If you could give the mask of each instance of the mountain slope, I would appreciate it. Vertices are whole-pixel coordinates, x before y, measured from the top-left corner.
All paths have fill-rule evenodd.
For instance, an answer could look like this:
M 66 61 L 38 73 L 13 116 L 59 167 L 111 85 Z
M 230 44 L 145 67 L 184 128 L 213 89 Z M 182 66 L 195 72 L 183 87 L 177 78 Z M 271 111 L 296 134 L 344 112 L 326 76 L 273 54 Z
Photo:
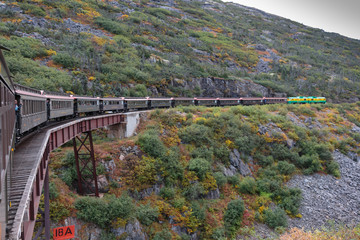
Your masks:
M 0 44 L 12 49 L 6 56 L 16 82 L 41 89 L 71 91 L 83 94 L 127 96 L 163 95 L 167 96 L 190 95 L 201 95 L 202 89 L 190 89 L 186 92 L 172 84 L 174 80 L 184 82 L 212 77 L 238 81 L 249 80 L 269 88 L 276 92 L 283 92 L 289 95 L 323 95 L 334 101 L 357 101 L 360 90 L 360 41 L 308 27 L 292 21 L 257 10 L 232 3 L 224 3 L 220 1 L 160 1 L 72 0 L 68 1 L 52 0 L 36 0 L 22 2 L 4 1 L 0 8 L 1 19 L 0 28 L 1 33 Z M 248 95 L 261 95 L 256 90 Z

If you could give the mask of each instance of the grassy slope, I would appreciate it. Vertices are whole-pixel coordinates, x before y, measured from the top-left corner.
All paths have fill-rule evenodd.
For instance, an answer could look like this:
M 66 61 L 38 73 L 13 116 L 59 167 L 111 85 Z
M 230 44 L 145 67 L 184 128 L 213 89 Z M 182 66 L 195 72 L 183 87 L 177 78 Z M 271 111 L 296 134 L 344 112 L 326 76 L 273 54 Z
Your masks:
M 174 237 L 178 234 L 169 230 L 174 223 L 189 233 L 197 232 L 201 238 L 215 239 L 236 234 L 255 235 L 252 227 L 254 222 L 263 222 L 281 231 L 286 225 L 285 214 L 294 217 L 300 217 L 298 210 L 301 194 L 298 190 L 286 188 L 285 183 L 295 174 L 329 173 L 338 176 L 338 168 L 331 155 L 334 148 L 344 152 L 353 151 L 359 153 L 360 135 L 351 131 L 356 125 L 360 126 L 359 104 L 328 105 L 314 105 L 260 106 L 221 108 L 188 107 L 171 110 L 154 110 L 149 120 L 140 127 L 138 136 L 127 140 L 108 142 L 103 140 L 103 134 L 98 137 L 96 149 L 97 158 L 106 161 L 114 158 L 117 168 L 113 175 L 106 173 L 114 179 L 108 192 L 98 204 L 69 192 L 53 198 L 51 202 L 56 206 L 62 206 L 69 211 L 57 214 L 55 220 L 59 220 L 76 211 L 65 202 L 75 201 L 78 216 L 84 220 L 95 223 L 107 229 L 124 224 L 133 217 L 139 219 L 148 235 L 152 237 L 170 232 Z M 74 167 L 71 155 L 63 157 L 66 150 L 53 160 L 52 166 L 57 176 L 51 176 L 56 186 L 53 192 L 60 191 L 64 185 L 60 178 L 73 187 Z M 241 159 L 249 165 L 255 179 L 238 175 L 227 177 L 222 174 L 223 168 L 230 165 L 229 153 L 236 149 L 241 153 Z M 245 208 L 239 225 L 228 224 L 224 218 L 229 202 L 240 197 L 243 201 Z M 101 215 L 94 218 L 94 213 L 87 212 L 88 208 L 109 203 L 108 207 L 96 211 L 103 212 L 110 211 L 111 204 L 121 205 L 125 201 L 136 209 L 132 215 L 122 211 L 116 216 Z M 160 193 L 151 195 L 139 200 L 130 200 L 124 196 L 128 194 L 135 196 L 156 184 L 162 186 Z M 135 155 L 131 154 L 120 160 L 122 146 L 133 148 L 134 144 L 139 145 L 143 153 Z M 221 196 L 211 200 L 205 195 L 219 188 Z M 312 118 L 313 129 L 297 126 L 302 124 L 309 125 L 304 120 Z M 295 229 L 291 234 L 308 236 L 310 234 Z M 344 230 L 345 234 L 357 234 L 358 230 Z M 123 196 L 120 201 L 113 199 L 110 195 Z M 57 213 L 56 207 L 51 210 Z
M 208 3 L 178 1 L 172 4 L 165 2 L 138 1 L 52 0 L 38 0 L 21 2 L 3 1 L 10 7 L 0 10 L 2 18 L 0 44 L 13 49 L 6 57 L 16 82 L 38 88 L 50 90 L 62 90 L 89 94 L 145 96 L 149 94 L 145 88 L 158 87 L 164 95 L 195 94 L 167 86 L 173 78 L 186 79 L 212 76 L 233 79 L 237 77 L 246 77 L 280 92 L 286 92 L 290 95 L 323 95 L 330 98 L 343 101 L 351 99 L 359 94 L 360 69 L 358 63 L 360 55 L 360 42 L 352 39 L 310 28 L 291 21 L 257 11 L 216 1 Z M 80 34 L 73 29 L 73 24 L 64 23 L 69 18 L 88 29 Z M 255 68 L 260 60 L 268 64 L 269 73 L 259 73 Z M 42 41 L 33 39 L 35 32 L 43 36 Z M 40 26 L 36 22 L 44 18 L 47 24 Z M 33 37 L 17 37 L 23 33 L 27 33 Z M 9 9 L 22 9 L 22 15 Z M 270 50 L 264 51 L 259 44 Z

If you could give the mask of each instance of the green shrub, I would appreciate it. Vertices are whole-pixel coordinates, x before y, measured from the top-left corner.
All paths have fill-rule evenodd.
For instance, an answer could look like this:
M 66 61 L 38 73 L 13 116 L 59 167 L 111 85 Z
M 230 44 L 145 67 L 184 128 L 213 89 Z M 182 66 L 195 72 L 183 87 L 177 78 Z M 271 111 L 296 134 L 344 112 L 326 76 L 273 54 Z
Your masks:
M 201 146 L 205 144 L 207 144 L 211 142 L 211 135 L 212 137 L 211 131 L 209 128 L 203 125 L 196 124 L 192 124 L 181 131 L 179 132 L 179 136 L 185 144 L 186 143 L 192 143 L 196 145 L 197 146 Z
M 95 23 L 99 26 L 110 32 L 114 34 L 121 35 L 126 35 L 128 32 L 128 26 L 124 24 L 119 23 L 106 18 L 100 17 L 99 17 L 95 19 Z
M 176 198 L 171 201 L 173 206 L 177 209 L 181 209 L 184 205 L 185 207 L 186 201 L 186 199 L 182 197 L 177 197 L 179 198 Z
M 62 160 L 62 164 L 65 168 L 61 173 L 60 178 L 61 176 L 62 181 L 64 181 L 66 185 L 70 186 L 68 187 L 73 187 L 73 183 L 77 180 L 77 175 L 75 161 L 75 157 L 73 152 L 67 152 L 65 156 Z
M 59 195 L 59 193 L 54 182 L 50 182 L 49 187 L 49 196 L 50 200 L 52 200 L 56 199 Z
M 206 212 L 204 207 L 201 207 L 199 203 L 197 202 L 193 202 L 191 205 L 191 207 L 193 214 L 197 219 L 201 221 L 205 221 L 206 216 Z
M 116 239 L 116 237 L 114 233 L 104 230 L 103 230 L 100 235 L 99 239 L 104 240 L 112 240 Z
M 213 154 L 212 148 L 208 148 L 203 146 L 204 147 L 195 148 L 191 153 L 191 157 L 194 158 L 201 158 L 205 159 L 209 162 L 212 162 L 212 158 Z
M 219 228 L 214 229 L 212 234 L 211 237 L 212 239 L 221 240 L 225 240 L 227 239 L 225 235 L 225 229 L 223 227 L 219 227 Z
M 224 164 L 229 164 L 229 159 L 230 151 L 226 146 L 222 145 L 218 146 L 214 146 L 214 155 L 216 159 Z
M 273 156 L 265 156 L 260 154 L 256 154 L 254 157 L 257 161 L 260 166 L 264 167 L 271 166 L 274 162 Z
M 274 145 L 271 150 L 272 155 L 275 160 L 286 161 L 294 162 L 295 163 L 299 157 L 297 153 L 293 152 L 286 146 L 282 144 L 274 144 Z
M 258 141 L 256 140 L 259 140 L 257 135 L 248 135 L 250 136 L 245 136 L 236 138 L 235 140 L 235 144 L 240 152 L 249 155 L 258 145 Z
M 180 153 L 178 148 L 176 147 L 171 147 L 161 158 L 161 168 L 164 170 L 163 175 L 167 184 L 173 184 L 179 179 L 180 181 L 183 177 L 184 172 L 184 168 L 181 163 L 180 160 Z
M 275 208 L 274 211 L 270 209 L 264 211 L 264 220 L 267 225 L 272 228 L 281 227 L 287 227 L 287 221 L 286 214 L 284 210 L 280 208 Z
M 141 84 L 138 84 L 134 87 L 136 88 L 131 88 L 130 91 L 130 96 L 133 97 L 145 97 L 149 95 L 147 89 L 145 85 Z M 137 76 L 133 77 L 133 79 L 138 79 L 135 77 Z
M 278 202 L 278 205 L 286 210 L 291 214 L 295 216 L 300 212 L 298 212 L 300 205 L 302 197 L 302 194 L 300 189 L 296 188 L 290 188 L 284 187 L 280 189 L 279 189 L 272 194 L 272 198 Z
M 140 135 L 137 142 L 146 153 L 155 158 L 161 157 L 165 154 L 166 148 L 163 143 L 160 139 L 156 131 L 152 130 L 150 130 Z
M 56 200 L 54 201 L 50 201 L 50 217 L 52 221 L 57 222 L 61 221 L 70 216 L 71 211 L 73 211 L 70 206 L 70 208 L 60 201 L 56 201 Z
M 22 10 L 30 12 L 30 13 L 36 15 L 34 16 L 45 17 L 46 15 L 46 13 L 44 9 L 43 8 L 36 5 L 26 3 L 22 3 L 20 6 L 20 7 Z
M 319 171 L 320 169 L 321 171 L 321 163 L 319 158 L 317 154 L 313 154 L 315 155 L 304 155 L 299 158 L 297 162 L 297 165 L 302 168 L 305 169 L 304 172 L 304 174 L 308 175 Z
M 291 175 L 296 169 L 295 165 L 292 164 L 285 161 L 279 161 L 277 167 L 277 168 L 281 174 L 286 175 Z
M 165 188 L 161 188 L 160 193 L 160 195 L 162 198 L 167 200 L 168 199 L 173 199 L 175 196 L 176 192 L 174 188 L 168 187 L 163 187 Z
M 281 188 L 281 183 L 279 180 L 269 179 L 263 178 L 265 179 L 260 179 L 256 181 L 257 185 L 257 191 L 261 193 L 271 193 L 276 191 Z
M 55 55 L 52 58 L 55 63 L 58 64 L 62 65 L 63 67 L 71 69 L 79 67 L 79 61 L 75 58 L 71 56 L 67 53 L 59 53 Z
M 227 179 L 226 178 L 222 172 L 215 172 L 214 175 L 214 177 L 216 181 L 218 187 L 220 188 L 226 184 L 227 183 Z
M 170 231 L 166 229 L 164 229 L 160 232 L 157 232 L 154 236 L 153 240 L 170 240 L 172 239 L 172 235 Z
M 239 186 L 239 190 L 241 193 L 248 194 L 255 194 L 256 192 L 256 182 L 254 178 L 250 177 L 246 177 L 240 182 Z
M 78 211 L 77 213 L 77 217 L 87 222 L 91 222 L 96 224 L 101 227 L 104 228 L 108 227 L 111 222 L 110 216 L 108 214 L 108 206 L 104 201 L 103 199 L 90 197 L 84 197 L 77 199 L 75 203 L 75 207 Z
M 157 220 L 159 213 L 158 209 L 157 208 L 153 208 L 148 204 L 144 205 L 140 205 L 137 209 L 136 212 L 136 218 L 143 224 L 147 226 L 151 225 L 155 220 Z
M 78 211 L 77 213 L 77 217 L 85 221 L 94 223 L 103 228 L 107 228 L 110 227 L 112 221 L 118 218 L 128 219 L 133 211 L 134 206 L 130 197 L 124 196 L 117 198 L 114 196 L 110 196 L 107 198 L 102 198 L 86 197 L 78 198 L 75 203 L 75 207 Z
M 226 210 L 224 216 L 224 224 L 226 232 L 228 236 L 233 236 L 236 231 L 240 228 L 242 220 L 242 217 L 245 209 L 244 204 L 242 199 L 237 199 L 230 202 L 229 202 Z
M 356 133 L 352 135 L 352 137 L 356 142 L 360 142 L 360 134 L 358 133 Z
M 190 171 L 195 171 L 200 180 L 204 179 L 206 173 L 210 171 L 211 166 L 209 162 L 206 160 L 202 158 L 194 158 L 189 161 L 189 165 L 188 167 Z
M 324 144 L 317 144 L 316 146 L 315 144 L 315 149 L 321 160 L 330 161 L 334 160 L 333 159 L 333 158 L 332 154 L 328 146 Z
M 109 216 L 110 216 L 112 220 L 117 218 L 128 219 L 131 215 L 133 213 L 134 207 L 133 203 L 131 198 L 125 195 L 124 195 L 119 198 L 117 198 L 114 196 L 110 196 L 105 199 L 106 202 L 107 200 L 108 206 Z
M 240 182 L 240 179 L 238 174 L 236 175 L 227 177 L 227 182 L 233 186 L 236 187 L 234 186 L 239 186 Z
M 33 59 L 37 57 L 42 57 L 47 55 L 46 50 L 46 49 L 43 44 L 39 40 L 31 38 L 25 37 L 10 36 L 10 40 L 4 38 L 0 38 L 0 45 L 3 45 L 11 49 L 11 52 L 7 53 L 7 55 L 13 56 L 17 57 L 20 56 Z M 11 67 L 10 63 L 8 67 Z M 8 60 L 8 58 L 5 59 Z M 14 72 L 11 73 L 14 74 Z M 16 59 L 19 60 L 21 59 Z
M 326 169 L 327 173 L 331 174 L 336 177 L 340 177 L 339 164 L 335 161 L 334 160 L 329 162 L 326 165 Z
M 199 199 L 203 194 L 204 196 L 205 191 L 203 186 L 199 182 L 195 182 L 184 189 L 183 194 L 188 200 L 194 200 Z

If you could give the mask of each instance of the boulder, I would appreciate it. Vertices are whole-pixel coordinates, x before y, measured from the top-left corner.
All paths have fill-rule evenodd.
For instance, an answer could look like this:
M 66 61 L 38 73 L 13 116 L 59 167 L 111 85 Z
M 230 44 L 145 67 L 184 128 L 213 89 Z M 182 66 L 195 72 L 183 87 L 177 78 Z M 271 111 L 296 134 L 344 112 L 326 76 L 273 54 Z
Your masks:
M 350 130 L 355 133 L 360 133 L 360 127 L 356 126 L 355 126 Z
M 75 225 L 75 238 L 78 239 L 82 239 L 95 240 L 100 239 L 101 234 L 103 230 L 95 224 L 83 222 L 82 220 L 76 218 L 70 217 L 66 219 L 65 218 L 63 226 Z M 61 227 L 59 226 L 52 226 L 53 228 L 57 227 Z
M 132 198 L 139 200 L 141 200 L 153 194 L 153 193 L 157 195 L 159 194 L 162 187 L 164 186 L 162 182 L 157 182 L 157 183 L 150 187 L 142 190 L 143 191 L 137 192 L 139 191 L 130 191 L 129 194 Z
M 229 168 L 223 167 L 223 174 L 228 177 L 230 176 L 234 176 L 237 172 L 237 170 L 234 166 L 230 165 Z
M 267 62 L 262 59 L 261 58 L 256 66 L 256 70 L 257 72 L 266 73 L 270 72 L 271 69 L 268 63 L 269 62 Z
M 114 229 L 111 230 L 112 232 L 116 237 L 116 238 L 128 240 L 144 240 L 148 239 L 146 235 L 143 231 L 141 226 L 138 220 L 136 218 L 135 220 L 126 224 L 125 227 L 121 227 Z
M 200 239 L 197 233 L 197 232 L 190 234 L 188 232 L 186 228 L 176 225 L 173 225 L 171 228 L 171 230 L 178 234 L 180 236 L 185 236 L 183 235 L 188 236 L 184 239 L 197 240 Z M 181 238 L 183 239 L 185 238 Z
M 104 193 L 108 192 L 109 190 L 109 183 L 106 177 L 107 176 L 101 175 L 99 175 L 97 179 L 98 181 L 98 188 L 99 192 Z
M 243 176 L 252 176 L 252 174 L 250 170 L 248 165 L 243 162 L 240 157 L 240 154 L 237 149 L 234 149 L 233 152 L 230 153 L 230 164 Z M 224 175 L 226 175 L 225 172 Z
M 218 188 L 214 189 L 216 190 L 210 190 L 204 197 L 204 198 L 209 199 L 218 199 L 220 196 L 220 192 Z
M 356 162 L 360 162 L 360 157 L 357 153 L 349 151 L 347 155 L 349 158 Z

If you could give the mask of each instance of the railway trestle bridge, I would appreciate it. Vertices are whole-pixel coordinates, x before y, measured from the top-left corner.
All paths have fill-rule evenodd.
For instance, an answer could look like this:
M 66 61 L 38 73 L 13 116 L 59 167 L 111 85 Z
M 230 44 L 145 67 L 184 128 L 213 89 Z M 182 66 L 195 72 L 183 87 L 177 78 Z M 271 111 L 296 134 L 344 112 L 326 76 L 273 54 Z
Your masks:
M 10 165 L 10 175 L 8 183 L 7 201 L 2 201 L 0 207 L 1 213 L 0 222 L 0 237 L 7 239 L 38 239 L 43 231 L 45 239 L 50 239 L 49 193 L 49 164 L 51 151 L 59 147 L 68 141 L 73 140 L 74 150 L 77 167 L 78 179 L 84 179 L 78 182 L 80 194 L 89 183 L 85 181 L 82 171 L 86 168 L 90 171 L 93 176 L 93 193 L 98 197 L 97 180 L 95 162 L 91 131 L 100 128 L 108 127 L 111 136 L 120 138 L 130 136 L 139 122 L 139 116 L 142 112 L 130 112 L 128 113 L 118 113 L 87 117 L 61 123 L 41 129 L 21 141 L 13 153 L 13 159 Z M 40 199 L 43 192 L 44 196 L 44 209 L 39 208 Z M 37 222 L 41 222 L 42 225 L 35 234 L 34 229 Z M 44 219 L 40 220 L 36 219 L 37 213 L 41 213 Z M 80 138 L 81 133 L 86 138 Z

